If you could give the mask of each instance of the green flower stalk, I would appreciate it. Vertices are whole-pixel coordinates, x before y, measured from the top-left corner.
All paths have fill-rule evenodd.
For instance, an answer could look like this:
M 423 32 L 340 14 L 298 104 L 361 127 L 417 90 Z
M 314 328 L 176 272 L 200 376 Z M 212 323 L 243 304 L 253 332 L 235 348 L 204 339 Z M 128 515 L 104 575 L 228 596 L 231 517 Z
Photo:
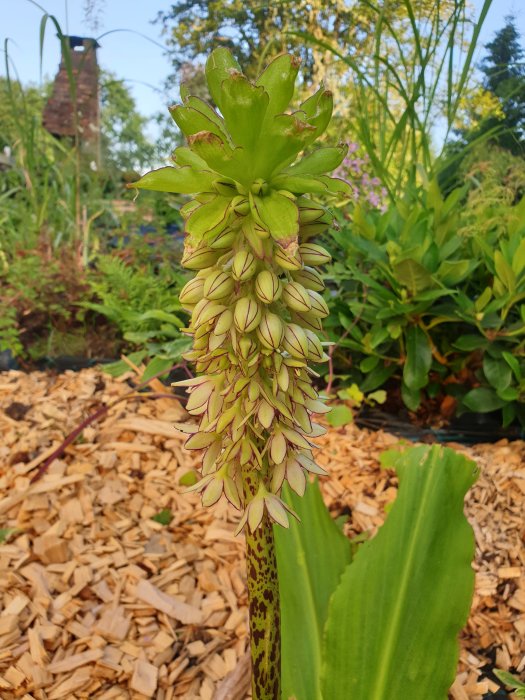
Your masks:
M 195 364 L 197 378 L 178 383 L 189 388 L 188 411 L 200 421 L 186 443 L 186 448 L 203 450 L 202 479 L 192 488 L 201 492 L 203 505 L 211 506 L 224 496 L 241 512 L 238 532 L 246 526 L 254 699 L 279 699 L 279 603 L 272 526 L 274 522 L 287 528 L 290 509 L 280 496 L 285 480 L 296 493 L 303 495 L 308 473 L 324 474 L 312 455 L 313 439 L 325 431 L 311 420 L 313 414 L 327 411 L 311 381 L 317 375 L 308 365 L 328 360 L 318 335 L 329 310 L 321 295 L 324 285 L 317 268 L 331 259 L 327 251 L 309 239 L 332 225 L 332 215 L 310 195 L 348 195 L 349 187 L 344 181 L 325 175 L 339 165 L 347 153 L 346 145 L 319 148 L 300 157 L 328 127 L 333 107 L 331 93 L 321 88 L 292 113 L 285 112 L 293 95 L 299 62 L 289 54 L 277 57 L 253 84 L 245 77 L 232 55 L 225 48 L 212 52 L 205 67 L 210 94 L 220 113 L 206 102 L 181 90 L 182 104 L 169 109 L 189 144 L 174 150 L 174 165 L 145 174 L 133 187 L 195 195 L 181 210 L 186 234 L 182 264 L 197 274 L 181 291 L 180 302 L 192 314 L 187 333 L 193 337 L 193 349 L 184 357 Z

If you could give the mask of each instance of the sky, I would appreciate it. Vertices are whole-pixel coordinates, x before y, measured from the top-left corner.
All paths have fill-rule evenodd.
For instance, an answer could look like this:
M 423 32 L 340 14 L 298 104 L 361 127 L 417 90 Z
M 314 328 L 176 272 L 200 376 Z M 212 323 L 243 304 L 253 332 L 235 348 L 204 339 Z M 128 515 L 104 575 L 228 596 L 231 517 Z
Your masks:
M 169 8 L 171 3 L 165 0 L 98 0 L 103 9 L 100 19 L 101 24 L 97 31 L 86 25 L 84 14 L 85 0 L 39 0 L 39 4 L 58 19 L 65 33 L 84 36 L 97 36 L 115 29 L 126 29 L 146 35 L 151 41 L 132 33 L 118 31 L 101 38 L 98 58 L 101 68 L 113 71 L 120 78 L 125 79 L 137 103 L 140 112 L 148 116 L 164 110 L 168 104 L 176 99 L 177 95 L 165 96 L 162 91 L 163 82 L 170 71 L 170 64 L 162 47 L 163 41 L 160 25 L 152 23 L 158 11 Z M 42 11 L 28 0 L 0 0 L 0 40 L 4 48 L 4 39 L 8 39 L 9 56 L 22 82 L 39 83 L 40 77 L 39 34 Z M 505 15 L 514 14 L 524 44 L 525 40 L 525 0 L 494 0 L 483 30 L 479 46 L 490 41 L 493 35 L 503 24 Z M 53 26 L 48 23 L 45 39 L 42 72 L 44 78 L 53 78 L 57 71 L 60 58 L 60 48 Z M 5 75 L 4 55 L 3 51 L 0 61 L 0 75 Z M 473 4 L 478 14 L 483 0 L 473 0 Z

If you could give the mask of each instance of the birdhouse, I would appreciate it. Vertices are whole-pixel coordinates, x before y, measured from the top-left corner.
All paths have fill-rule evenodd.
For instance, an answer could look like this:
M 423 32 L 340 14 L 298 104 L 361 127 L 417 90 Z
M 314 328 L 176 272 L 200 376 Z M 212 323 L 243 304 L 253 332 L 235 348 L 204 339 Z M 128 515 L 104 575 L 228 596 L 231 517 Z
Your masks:
M 54 81 L 52 93 L 43 111 L 43 126 L 56 137 L 74 137 L 77 133 L 82 144 L 96 145 L 99 140 L 99 113 L 98 68 L 96 51 L 99 46 L 95 39 L 73 36 L 64 36 L 62 43 L 62 55 L 58 73 Z

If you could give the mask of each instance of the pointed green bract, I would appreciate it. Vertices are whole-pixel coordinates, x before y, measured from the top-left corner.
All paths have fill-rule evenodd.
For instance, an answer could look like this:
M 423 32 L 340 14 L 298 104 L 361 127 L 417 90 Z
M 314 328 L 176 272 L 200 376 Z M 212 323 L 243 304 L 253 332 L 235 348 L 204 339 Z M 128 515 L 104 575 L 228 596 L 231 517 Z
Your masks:
M 277 57 L 269 64 L 256 81 L 256 85 L 264 87 L 269 96 L 268 116 L 272 116 L 284 112 L 288 106 L 294 94 L 295 81 L 299 70 L 300 61 L 287 53 Z
M 222 82 L 223 103 L 222 110 L 228 130 L 234 143 L 249 150 L 254 148 L 261 135 L 261 131 L 269 101 L 268 93 L 262 87 L 258 88 L 248 81 L 246 77 L 236 71 Z
M 168 166 L 148 172 L 139 180 L 133 183 L 133 187 L 141 189 L 185 194 L 212 191 L 212 186 L 215 176 L 211 171 L 199 171 L 187 166 L 180 168 L 176 168 Z
M 229 76 L 232 70 L 241 72 L 241 68 L 236 60 L 228 50 L 224 48 L 219 48 L 211 53 L 206 63 L 205 72 L 207 82 L 211 97 L 220 110 L 222 101 L 221 97 L 222 85 L 223 81 Z

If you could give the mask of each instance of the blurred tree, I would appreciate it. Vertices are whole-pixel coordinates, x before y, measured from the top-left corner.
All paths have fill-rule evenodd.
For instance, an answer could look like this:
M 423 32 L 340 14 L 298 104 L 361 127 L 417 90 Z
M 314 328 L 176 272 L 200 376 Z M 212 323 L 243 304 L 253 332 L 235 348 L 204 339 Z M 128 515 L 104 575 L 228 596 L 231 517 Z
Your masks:
M 103 166 L 122 171 L 138 170 L 151 166 L 155 155 L 155 146 L 146 135 L 146 129 L 149 119 L 137 112 L 136 103 L 124 81 L 117 78 L 112 72 L 102 71 L 100 78 L 101 126 L 101 138 L 102 160 Z
M 344 50 L 350 36 L 357 36 L 366 29 L 356 14 L 344 0 L 245 0 L 177 0 L 168 10 L 159 12 L 156 20 L 163 25 L 168 45 L 173 47 L 173 63 L 176 73 L 170 81 L 179 83 L 179 71 L 189 64 L 199 63 L 217 46 L 227 47 L 234 53 L 248 75 L 253 78 L 268 60 L 281 52 L 291 51 L 301 56 L 302 62 L 302 75 L 305 82 L 316 82 L 325 77 L 327 66 L 323 64 L 324 52 L 306 45 L 304 41 L 286 33 L 296 31 L 307 31 L 317 38 L 333 42 L 340 50 Z
M 23 88 L 18 81 L 13 80 L 9 81 L 5 77 L 0 77 L 0 151 L 7 147 L 12 148 L 17 139 L 21 123 L 21 114 L 27 115 L 31 120 L 35 120 L 39 124 L 41 120 L 42 111 L 50 89 L 50 85 L 45 85 L 41 87 L 30 85 Z
M 493 114 L 482 121 L 479 130 L 486 131 L 497 128 L 497 134 L 492 138 L 498 145 L 516 155 L 525 156 L 525 52 L 520 43 L 520 36 L 513 16 L 507 16 L 504 27 L 497 32 L 492 42 L 486 45 L 487 54 L 481 63 L 481 70 L 484 75 L 483 85 L 485 89 L 498 99 L 503 114 Z

